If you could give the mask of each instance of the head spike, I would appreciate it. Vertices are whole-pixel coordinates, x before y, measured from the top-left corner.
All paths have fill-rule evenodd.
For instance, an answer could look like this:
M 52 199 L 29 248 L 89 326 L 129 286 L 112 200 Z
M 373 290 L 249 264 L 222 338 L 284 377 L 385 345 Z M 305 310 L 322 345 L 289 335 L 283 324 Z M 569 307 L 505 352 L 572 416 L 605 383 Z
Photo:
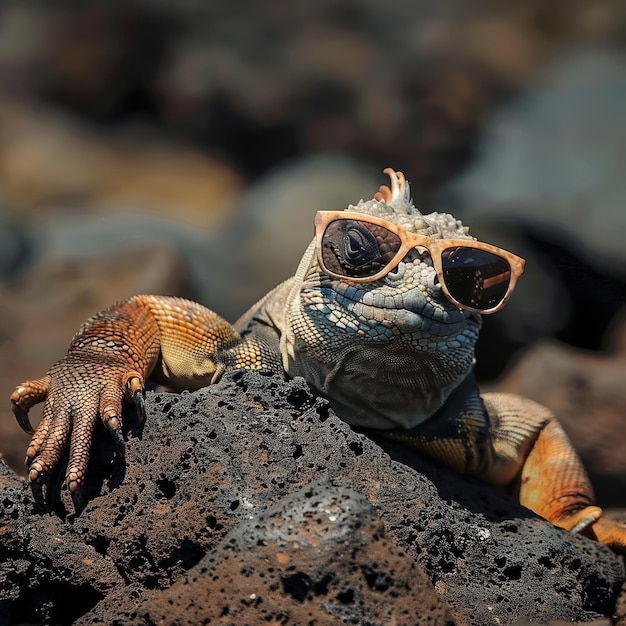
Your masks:
M 374 199 L 380 202 L 383 201 L 388 204 L 390 204 L 392 200 L 392 195 L 391 191 L 389 187 L 385 185 L 381 185 L 378 192 L 374 194 Z
M 372 200 L 366 201 L 362 200 L 355 206 L 356 210 L 360 210 L 366 213 L 371 213 L 370 209 L 378 213 L 422 216 L 421 212 L 413 205 L 413 201 L 411 197 L 410 186 L 403 173 L 399 171 L 397 172 L 391 168 L 387 168 L 383 171 L 390 177 L 390 185 L 381 185 L 378 190 L 374 195 Z
M 391 187 L 385 185 L 381 185 L 378 192 L 374 197 L 377 201 L 382 201 L 391 206 L 398 212 L 410 213 L 413 208 L 412 200 L 410 192 L 410 186 L 403 173 L 399 171 L 398 172 L 388 167 L 383 170 L 390 178 Z

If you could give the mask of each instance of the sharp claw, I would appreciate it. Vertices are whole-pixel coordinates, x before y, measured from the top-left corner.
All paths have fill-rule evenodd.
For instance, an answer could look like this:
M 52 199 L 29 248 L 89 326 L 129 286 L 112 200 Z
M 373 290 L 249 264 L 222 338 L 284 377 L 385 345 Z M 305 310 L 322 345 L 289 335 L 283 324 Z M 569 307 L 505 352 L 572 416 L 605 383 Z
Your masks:
M 570 531 L 571 533 L 575 534 L 579 534 L 581 533 L 597 521 L 597 517 L 590 516 L 585 518 L 584 518 L 575 525 Z
M 123 436 L 121 427 L 107 429 L 109 430 L 115 449 L 117 456 L 124 460 L 126 455 L 125 450 L 125 444 Z
M 81 484 L 77 486 L 77 487 L 70 491 L 70 492 L 76 515 L 80 514 L 85 507 L 89 500 L 89 499 L 84 496 L 84 491 Z
M 131 397 L 135 404 L 137 420 L 140 426 L 146 421 L 146 415 L 144 399 L 145 388 L 142 380 L 139 376 L 134 374 L 128 378 L 125 386 L 129 397 Z
M 137 415 L 138 420 L 140 425 L 144 423 L 146 419 L 145 402 L 143 394 L 143 389 L 137 389 L 134 394 L 134 401 L 136 409 Z
M 36 459 L 28 468 L 28 479 L 36 506 L 44 512 L 51 512 L 59 501 L 59 497 L 63 476 L 62 472 L 59 467 L 48 468 Z
M 11 401 L 11 407 L 14 414 L 19 425 L 27 434 L 31 435 L 35 432 L 29 420 L 28 413 L 22 409 L 16 401 Z
M 31 482 L 31 488 L 34 500 L 37 507 L 42 510 L 46 512 L 50 511 L 52 507 L 50 503 L 46 502 L 44 491 L 44 485 L 40 482 Z
M 119 456 L 113 460 L 112 466 L 112 470 L 111 475 L 109 481 L 109 488 L 112 489 L 120 485 L 124 479 L 126 470 L 126 465 L 123 459 Z

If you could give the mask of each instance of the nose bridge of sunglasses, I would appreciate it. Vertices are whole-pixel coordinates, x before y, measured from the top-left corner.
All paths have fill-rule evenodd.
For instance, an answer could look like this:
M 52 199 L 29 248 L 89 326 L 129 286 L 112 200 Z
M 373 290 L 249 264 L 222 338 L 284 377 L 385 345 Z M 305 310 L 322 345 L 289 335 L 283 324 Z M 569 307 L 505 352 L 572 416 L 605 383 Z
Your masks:
M 432 254 L 428 247 L 422 244 L 414 244 L 409 250 L 409 252 L 413 251 L 417 252 L 421 261 L 423 261 L 427 259 L 432 258 Z

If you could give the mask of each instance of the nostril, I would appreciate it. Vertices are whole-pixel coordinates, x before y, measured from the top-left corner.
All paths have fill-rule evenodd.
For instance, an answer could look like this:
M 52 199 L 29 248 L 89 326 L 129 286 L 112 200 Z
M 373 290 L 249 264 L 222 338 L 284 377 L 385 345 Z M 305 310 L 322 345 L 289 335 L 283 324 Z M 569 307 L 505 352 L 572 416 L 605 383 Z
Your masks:
M 431 255 L 428 249 L 422 246 L 415 246 L 414 250 L 419 261 L 428 265 L 432 267 L 433 266 L 432 259 Z
M 393 281 L 400 281 L 404 278 L 406 270 L 406 266 L 404 262 L 400 262 L 395 268 L 387 273 L 387 278 Z

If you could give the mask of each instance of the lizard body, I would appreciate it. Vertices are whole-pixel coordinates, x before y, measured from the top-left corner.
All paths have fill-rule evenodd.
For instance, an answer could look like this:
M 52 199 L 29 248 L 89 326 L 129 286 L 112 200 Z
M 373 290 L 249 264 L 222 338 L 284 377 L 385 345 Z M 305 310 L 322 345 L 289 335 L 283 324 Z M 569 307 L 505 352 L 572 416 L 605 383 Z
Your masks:
M 301 376 L 330 402 L 337 414 L 353 426 L 379 431 L 453 467 L 514 491 L 522 503 L 558 526 L 587 534 L 622 552 L 626 547 L 626 527 L 607 520 L 593 501 L 592 489 L 579 458 L 549 410 L 527 399 L 505 394 L 480 394 L 473 375 L 474 350 L 481 323 L 480 313 L 493 312 L 503 305 L 524 265 L 521 259 L 501 250 L 510 270 L 491 279 L 474 270 L 469 288 L 463 274 L 453 274 L 451 250 L 493 253 L 494 248 L 474 240 L 460 221 L 447 214 L 422 215 L 413 205 L 403 174 L 388 170 L 392 187 L 382 187 L 373 199 L 348 207 L 345 220 L 331 211 L 316 224 L 316 238 L 307 249 L 294 276 L 274 289 L 232 325 L 201 305 L 183 299 L 157 296 L 136 296 L 98 313 L 78 330 L 65 356 L 41 379 L 21 383 L 10 398 L 20 426 L 32 433 L 27 413 L 36 402 L 44 401 L 44 412 L 26 454 L 34 498 L 45 507 L 54 496 L 48 489 L 65 448 L 70 446 L 66 482 L 79 509 L 95 421 L 101 419 L 112 434 L 119 455 L 123 455 L 122 404 L 135 402 L 142 416 L 144 381 L 149 378 L 178 390 L 196 389 L 217 381 L 224 372 L 242 368 L 284 370 L 288 376 Z M 504 280 L 512 283 L 497 305 L 480 304 L 481 294 Z

